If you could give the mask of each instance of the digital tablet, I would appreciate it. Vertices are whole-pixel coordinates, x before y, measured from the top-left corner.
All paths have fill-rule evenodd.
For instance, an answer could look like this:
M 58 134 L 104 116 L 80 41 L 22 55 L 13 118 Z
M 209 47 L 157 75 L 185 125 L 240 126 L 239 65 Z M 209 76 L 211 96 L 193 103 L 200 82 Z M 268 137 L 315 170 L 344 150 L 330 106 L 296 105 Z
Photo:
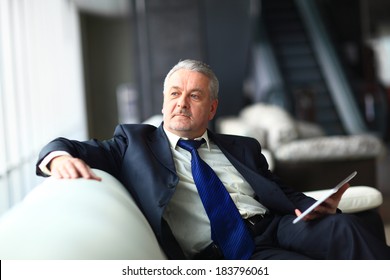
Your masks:
M 354 177 L 356 176 L 357 172 L 358 171 L 355 171 L 352 173 L 338 184 L 338 185 L 326 192 L 323 197 L 318 200 L 300 215 L 296 218 L 293 221 L 294 224 L 300 221 L 301 220 L 308 214 L 312 211 L 319 205 L 322 203 L 328 198 L 339 190 L 342 186 L 348 182 Z

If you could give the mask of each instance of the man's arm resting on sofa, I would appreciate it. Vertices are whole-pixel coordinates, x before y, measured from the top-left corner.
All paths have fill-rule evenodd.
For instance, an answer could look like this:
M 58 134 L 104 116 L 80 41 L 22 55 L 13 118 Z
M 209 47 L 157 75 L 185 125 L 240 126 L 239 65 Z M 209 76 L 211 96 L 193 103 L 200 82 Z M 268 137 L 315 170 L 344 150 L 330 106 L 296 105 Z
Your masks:
M 78 158 L 75 158 L 68 153 L 63 151 L 57 151 L 51 153 L 45 157 L 39 165 L 39 167 L 44 174 L 52 176 L 59 179 L 71 179 L 82 178 L 96 180 L 100 181 L 102 179 L 95 174 L 89 166 L 82 160 Z

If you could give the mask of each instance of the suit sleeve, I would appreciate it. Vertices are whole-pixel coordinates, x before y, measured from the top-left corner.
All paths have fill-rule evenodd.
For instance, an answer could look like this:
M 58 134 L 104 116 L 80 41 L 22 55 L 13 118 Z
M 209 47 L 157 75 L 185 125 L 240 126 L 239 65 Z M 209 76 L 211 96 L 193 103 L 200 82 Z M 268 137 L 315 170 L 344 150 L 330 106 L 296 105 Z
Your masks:
M 94 139 L 83 141 L 71 140 L 61 137 L 55 139 L 42 148 L 37 161 L 36 168 L 36 174 L 40 176 L 48 176 L 43 173 L 39 167 L 39 165 L 46 156 L 55 151 L 63 151 L 68 153 L 74 157 L 79 158 L 86 162 L 90 167 L 103 170 L 117 177 L 119 171 L 121 167 L 123 156 L 127 148 L 127 139 L 122 130 L 117 128 L 112 139 L 101 141 Z

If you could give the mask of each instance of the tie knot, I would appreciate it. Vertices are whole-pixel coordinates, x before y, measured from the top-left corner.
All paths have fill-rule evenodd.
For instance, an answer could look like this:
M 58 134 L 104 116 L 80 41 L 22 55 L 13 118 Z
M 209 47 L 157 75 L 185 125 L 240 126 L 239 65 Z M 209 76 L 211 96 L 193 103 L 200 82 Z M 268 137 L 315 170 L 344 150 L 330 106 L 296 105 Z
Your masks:
M 180 139 L 177 144 L 178 144 L 178 146 L 190 152 L 195 149 L 196 151 L 205 141 L 204 139 L 200 140 L 184 140 Z

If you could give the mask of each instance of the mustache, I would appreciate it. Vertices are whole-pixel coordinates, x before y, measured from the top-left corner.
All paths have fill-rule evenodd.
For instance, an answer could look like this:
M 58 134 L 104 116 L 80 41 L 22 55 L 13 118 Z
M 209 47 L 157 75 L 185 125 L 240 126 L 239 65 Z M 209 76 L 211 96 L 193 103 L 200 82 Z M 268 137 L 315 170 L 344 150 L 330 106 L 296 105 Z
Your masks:
M 177 116 L 178 115 L 183 116 L 190 117 L 193 115 L 186 109 L 181 109 L 178 111 L 173 113 L 173 116 Z

